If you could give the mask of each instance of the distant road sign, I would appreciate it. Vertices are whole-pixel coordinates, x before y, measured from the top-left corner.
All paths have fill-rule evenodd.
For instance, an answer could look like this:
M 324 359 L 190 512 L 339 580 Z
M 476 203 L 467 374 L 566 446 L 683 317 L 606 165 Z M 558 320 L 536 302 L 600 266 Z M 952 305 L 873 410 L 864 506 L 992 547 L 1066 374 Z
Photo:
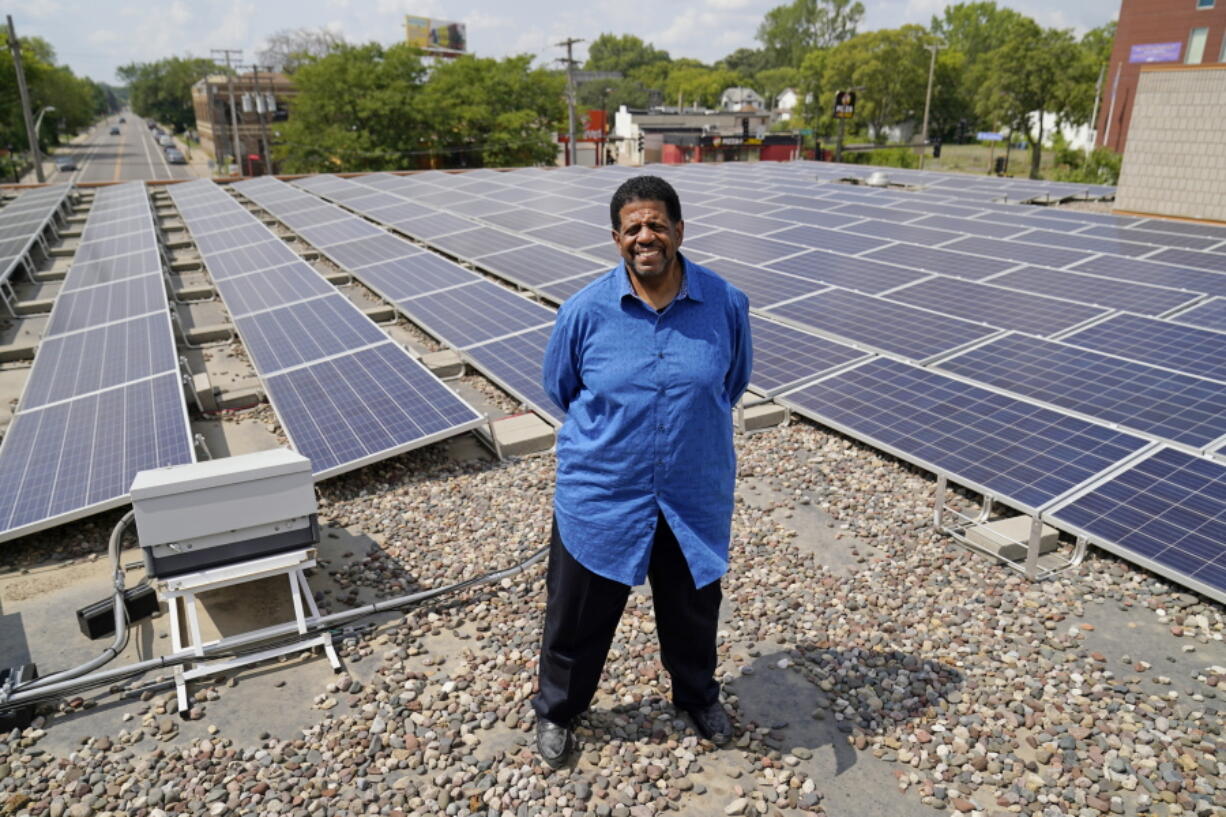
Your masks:
M 1003 141 L 1004 138 L 1003 134 L 996 132 L 978 132 L 976 137 L 978 141 Z
M 856 93 L 853 91 L 838 91 L 835 97 L 834 118 L 841 119 L 850 119 L 854 117 L 855 106 L 856 102 Z

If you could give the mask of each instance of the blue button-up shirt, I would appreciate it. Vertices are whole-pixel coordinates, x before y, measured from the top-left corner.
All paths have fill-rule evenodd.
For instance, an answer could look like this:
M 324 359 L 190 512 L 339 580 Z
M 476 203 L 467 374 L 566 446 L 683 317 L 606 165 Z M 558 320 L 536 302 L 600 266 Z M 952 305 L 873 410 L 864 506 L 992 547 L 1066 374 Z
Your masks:
M 658 312 L 633 292 L 624 262 L 563 303 L 544 357 L 543 386 L 567 417 L 558 433 L 555 514 L 562 542 L 578 562 L 599 575 L 630 586 L 645 581 L 658 514 L 662 512 L 681 547 L 698 588 L 718 579 L 727 571 L 735 472 L 731 410 L 748 385 L 752 362 L 747 296 L 711 271 L 680 256 L 684 266 L 682 288 L 669 306 Z

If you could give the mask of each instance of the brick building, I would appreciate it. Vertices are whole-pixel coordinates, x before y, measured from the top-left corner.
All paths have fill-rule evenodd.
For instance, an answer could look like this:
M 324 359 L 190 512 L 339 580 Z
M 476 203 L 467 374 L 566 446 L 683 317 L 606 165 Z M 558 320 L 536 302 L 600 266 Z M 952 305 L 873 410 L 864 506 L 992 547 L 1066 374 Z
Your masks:
M 288 102 L 297 92 L 292 80 L 284 74 L 261 72 L 241 74 L 231 77 L 224 75 L 209 75 L 192 86 L 192 97 L 201 147 L 220 164 L 231 161 L 233 152 L 233 135 L 237 132 L 242 174 L 266 173 L 263 158 L 265 133 L 270 144 L 278 141 L 278 124 L 288 119 Z M 237 123 L 231 117 L 230 94 L 232 89 Z
M 1096 129 L 1096 146 L 1104 145 L 1118 152 L 1124 152 L 1142 65 L 1173 64 L 1195 65 L 1226 62 L 1226 0 L 1122 0 L 1115 43 L 1105 78 Z

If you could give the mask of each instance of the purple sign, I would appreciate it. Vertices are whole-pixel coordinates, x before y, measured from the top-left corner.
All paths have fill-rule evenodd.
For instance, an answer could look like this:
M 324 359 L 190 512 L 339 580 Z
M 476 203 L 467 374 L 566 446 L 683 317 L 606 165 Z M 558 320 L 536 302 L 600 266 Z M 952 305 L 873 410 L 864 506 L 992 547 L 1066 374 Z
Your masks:
M 1171 62 L 1180 60 L 1182 46 L 1182 42 L 1175 42 L 1132 45 L 1130 52 L 1129 63 L 1135 63 Z

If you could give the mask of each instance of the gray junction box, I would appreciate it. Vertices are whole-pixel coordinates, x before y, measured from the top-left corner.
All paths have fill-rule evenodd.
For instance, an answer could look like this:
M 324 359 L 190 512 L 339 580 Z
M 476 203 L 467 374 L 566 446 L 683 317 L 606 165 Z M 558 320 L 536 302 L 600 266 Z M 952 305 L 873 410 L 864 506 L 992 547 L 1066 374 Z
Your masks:
M 147 572 L 157 578 L 239 562 L 281 551 L 313 546 L 319 539 L 313 476 L 309 460 L 286 447 L 249 454 L 138 472 L 132 484 L 131 493 L 139 539 Z

